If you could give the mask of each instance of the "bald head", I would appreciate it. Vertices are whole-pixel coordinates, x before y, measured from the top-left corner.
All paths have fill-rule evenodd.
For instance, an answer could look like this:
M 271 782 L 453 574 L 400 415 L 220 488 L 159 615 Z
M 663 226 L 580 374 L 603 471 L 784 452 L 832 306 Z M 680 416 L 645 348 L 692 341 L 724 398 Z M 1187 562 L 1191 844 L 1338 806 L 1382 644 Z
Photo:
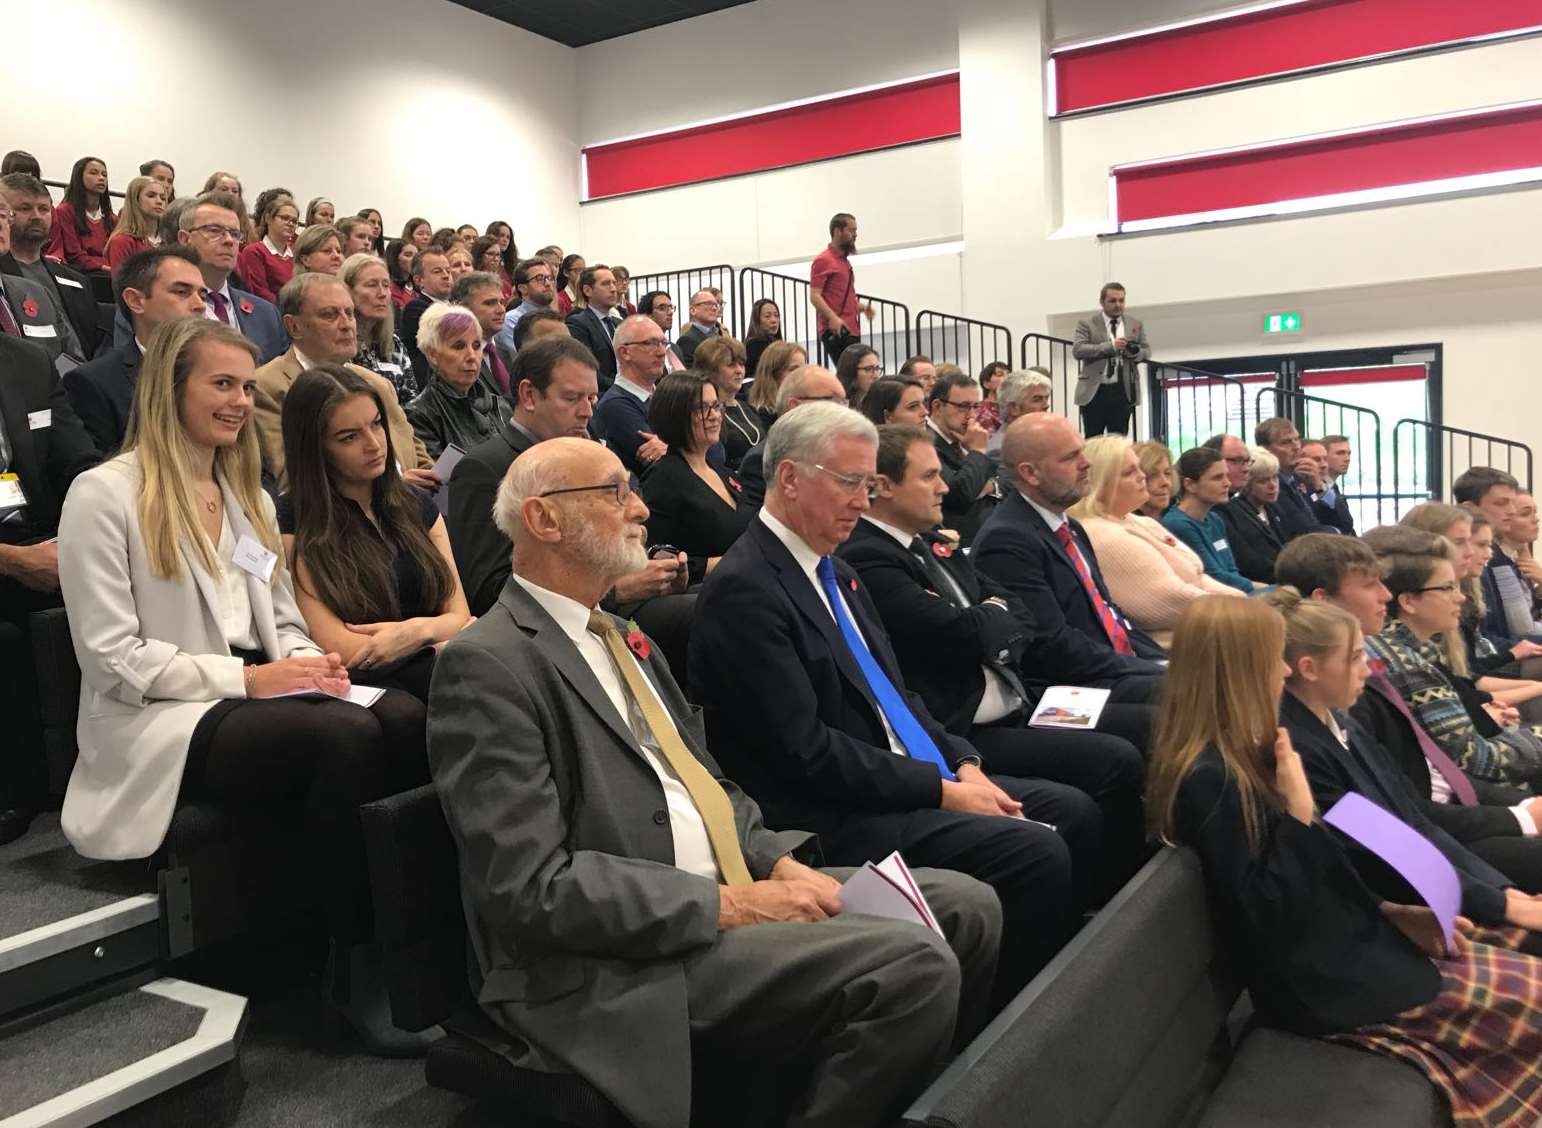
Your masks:
M 1008 467 L 1013 481 L 1023 493 L 1047 509 L 1060 512 L 1086 495 L 1090 485 L 1090 465 L 1083 453 L 1084 442 L 1074 425 L 1062 415 L 1046 412 L 1023 415 L 1008 426 L 1001 448 L 1003 465 Z
M 778 388 L 776 410 L 779 415 L 803 402 L 845 402 L 845 390 L 838 377 L 829 369 L 816 365 L 805 365 L 786 375 Z

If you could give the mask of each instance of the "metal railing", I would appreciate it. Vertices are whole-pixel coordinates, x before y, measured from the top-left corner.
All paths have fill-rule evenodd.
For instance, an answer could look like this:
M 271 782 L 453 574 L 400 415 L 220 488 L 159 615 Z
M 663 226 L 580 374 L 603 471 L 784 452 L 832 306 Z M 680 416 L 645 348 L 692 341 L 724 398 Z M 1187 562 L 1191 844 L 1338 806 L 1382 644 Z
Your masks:
M 1485 466 L 1503 470 L 1515 477 L 1529 490 L 1533 482 L 1533 452 L 1528 445 L 1484 433 L 1408 418 L 1398 420 L 1393 429 L 1391 466 L 1394 480 L 1401 486 L 1405 472 L 1411 475 L 1413 483 L 1412 493 L 1420 500 L 1451 500 L 1451 484 L 1465 471 L 1474 467 Z
M 1013 357 L 1012 332 L 1005 326 L 927 309 L 916 314 L 913 328 L 916 353 L 927 355 L 936 363 L 950 362 L 958 365 L 972 377 L 977 377 L 985 365 L 996 362 L 1012 365 Z
M 756 268 L 744 268 L 738 271 L 738 306 L 745 328 L 755 302 L 764 297 L 776 302 L 781 315 L 783 339 L 799 343 L 813 363 L 822 363 L 818 319 L 810 300 L 810 284 L 806 280 Z M 886 372 L 894 372 L 914 352 L 910 309 L 904 303 L 859 293 L 859 301 L 873 306 L 872 320 L 862 319 L 861 340 L 881 354 Z
M 1052 398 L 1051 409 L 1074 419 L 1076 410 L 1072 401 L 1072 393 L 1077 379 L 1078 365 L 1072 354 L 1073 342 L 1066 339 L 1038 333 L 1027 333 L 1020 339 L 1020 368 L 1038 367 L 1048 371 L 1052 382 Z
M 1147 384 L 1149 391 L 1150 436 L 1158 439 L 1177 453 L 1200 445 L 1208 438 L 1219 433 L 1246 434 L 1246 387 L 1240 379 L 1179 365 L 1152 361 L 1147 363 Z M 1139 430 L 1138 412 L 1134 421 Z
M 1380 415 L 1372 409 L 1319 397 L 1295 388 L 1265 387 L 1255 395 L 1255 413 L 1258 421 L 1281 415 L 1293 421 L 1304 438 L 1320 439 L 1329 435 L 1344 435 L 1349 441 L 1353 459 L 1349 470 L 1336 485 L 1349 502 L 1357 531 L 1397 522 L 1405 511 L 1422 498 L 1403 490 L 1394 465 L 1383 461 L 1391 453 L 1384 448 Z M 1269 411 L 1265 410 L 1265 396 L 1270 397 Z M 1383 488 L 1389 480 L 1393 489 Z
M 634 305 L 645 294 L 655 291 L 668 293 L 675 307 L 674 325 L 669 336 L 674 337 L 690 322 L 689 303 L 691 295 L 702 289 L 716 289 L 722 292 L 721 324 L 726 331 L 734 332 L 742 338 L 742 331 L 737 330 L 739 312 L 735 304 L 735 268 L 725 264 L 632 275 L 629 284 L 630 298 Z
M 41 182 L 47 187 L 57 189 L 62 193 L 68 189 L 68 183 L 49 179 L 41 179 Z M 108 197 L 121 200 L 126 198 L 125 193 L 121 191 L 108 189 Z

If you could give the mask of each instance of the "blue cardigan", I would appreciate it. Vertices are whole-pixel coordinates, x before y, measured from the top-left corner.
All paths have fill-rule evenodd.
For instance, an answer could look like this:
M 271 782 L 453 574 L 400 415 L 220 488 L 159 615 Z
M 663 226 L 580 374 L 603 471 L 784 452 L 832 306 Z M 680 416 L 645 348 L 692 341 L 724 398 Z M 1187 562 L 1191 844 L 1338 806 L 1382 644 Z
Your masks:
M 1197 521 L 1178 507 L 1173 505 L 1161 518 L 1163 526 L 1194 551 L 1202 562 L 1206 573 L 1214 579 L 1251 595 L 1256 589 L 1256 584 L 1240 573 L 1226 537 L 1226 529 L 1219 511 L 1213 507 L 1203 522 Z

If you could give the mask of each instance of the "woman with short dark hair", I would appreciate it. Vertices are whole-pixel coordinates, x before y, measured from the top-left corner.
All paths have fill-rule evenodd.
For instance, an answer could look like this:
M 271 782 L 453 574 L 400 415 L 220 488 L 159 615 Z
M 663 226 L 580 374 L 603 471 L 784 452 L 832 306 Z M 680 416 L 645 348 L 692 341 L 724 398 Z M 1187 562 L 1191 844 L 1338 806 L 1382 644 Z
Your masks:
M 772 299 L 763 297 L 757 300 L 752 307 L 749 324 L 745 334 L 746 362 L 747 369 L 752 373 L 756 371 L 761 357 L 772 343 L 783 340 L 781 314 L 778 304 Z
M 735 477 L 709 462 L 708 452 L 721 436 L 723 404 L 712 381 L 697 371 L 670 373 L 659 382 L 648 404 L 650 429 L 670 448 L 646 474 L 640 491 L 651 512 L 647 522 L 649 544 L 667 544 L 686 553 L 690 583 L 699 583 L 746 528 L 756 510 L 739 504 L 742 488 Z
M 401 689 L 426 702 L 436 651 L 471 620 L 459 583 L 444 522 L 432 497 L 402 482 L 384 419 L 384 406 L 370 382 L 345 366 L 329 365 L 308 369 L 290 388 L 283 405 L 283 435 L 290 490 L 277 504 L 278 525 L 295 578 L 296 599 L 312 639 L 341 657 L 351 676 L 374 685 Z
M 994 433 L 1002 424 L 1001 408 L 997 394 L 1000 383 L 1011 370 L 1011 365 L 1001 361 L 991 361 L 983 367 L 977 379 L 982 392 L 982 399 L 975 410 L 975 419 L 988 433 Z
M 928 418 L 924 388 L 920 381 L 909 377 L 885 377 L 873 384 L 864 398 L 860 410 L 874 425 L 897 424 L 924 427 Z

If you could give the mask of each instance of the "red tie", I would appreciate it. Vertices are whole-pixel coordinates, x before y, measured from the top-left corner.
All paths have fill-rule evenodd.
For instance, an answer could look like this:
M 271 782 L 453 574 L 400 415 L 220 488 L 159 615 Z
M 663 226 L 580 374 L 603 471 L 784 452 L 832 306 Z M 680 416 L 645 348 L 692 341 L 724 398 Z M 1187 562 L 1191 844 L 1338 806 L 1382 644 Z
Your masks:
M 209 302 L 213 304 L 217 319 L 228 326 L 229 322 L 229 302 L 222 292 L 210 290 L 208 296 Z
M 510 391 L 510 375 L 496 349 L 489 345 L 488 355 L 493 376 L 501 392 L 507 396 Z
M 1474 787 L 1464 772 L 1430 736 L 1412 713 L 1407 704 L 1386 675 L 1386 664 L 1380 660 L 1372 660 L 1370 664 L 1372 671 L 1367 684 L 1382 695 L 1411 725 L 1420 748 L 1427 761 L 1444 777 L 1461 805 L 1475 806 L 1479 803 Z
M 1128 656 L 1135 655 L 1126 630 L 1099 590 L 1073 536 L 1069 521 L 1064 521 L 1057 529 L 1055 534 L 1065 548 L 1111 644 L 1118 653 Z

